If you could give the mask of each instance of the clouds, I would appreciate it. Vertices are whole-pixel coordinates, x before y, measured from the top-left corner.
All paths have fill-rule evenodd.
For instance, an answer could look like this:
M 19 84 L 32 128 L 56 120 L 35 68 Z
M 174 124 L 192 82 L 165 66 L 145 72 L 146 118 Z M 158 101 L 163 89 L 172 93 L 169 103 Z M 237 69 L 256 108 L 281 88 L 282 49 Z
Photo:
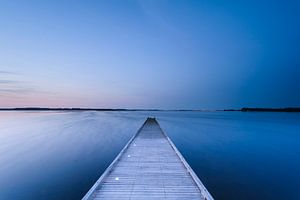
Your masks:
M 22 73 L 17 72 L 8 70 L 0 70 L 0 78 L 7 76 L 12 78 L 18 76 L 18 75 L 22 75 Z M 1 69 L 1 65 L 0 68 Z M 7 68 L 6 66 L 5 68 Z
M 13 77 L 9 75 L 13 74 L 14 76 L 14 73 L 12 72 L 4 71 L 0 71 L 0 96 L 5 96 L 9 97 L 10 96 L 14 96 L 22 94 L 26 94 L 30 93 L 31 89 L 32 88 L 28 88 L 24 82 L 17 80 L 20 77 Z
M 42 82 L 36 80 L 30 75 L 25 71 L 21 73 L 10 71 L 0 70 L 0 107 L 22 107 L 49 106 L 51 107 L 50 103 L 57 102 L 56 103 L 62 100 L 57 97 L 57 91 L 50 90 L 42 85 Z
M 0 70 L 0 74 L 15 74 L 15 73 L 10 71 Z
M 37 89 L 36 85 L 29 81 L 23 80 L 25 78 L 22 74 L 11 71 L 0 70 L 0 96 L 4 96 L 13 98 L 18 96 L 31 95 L 38 93 L 42 93 L 44 92 L 38 89 Z
M 18 81 L 12 80 L 0 80 L 0 84 L 11 84 L 18 83 Z

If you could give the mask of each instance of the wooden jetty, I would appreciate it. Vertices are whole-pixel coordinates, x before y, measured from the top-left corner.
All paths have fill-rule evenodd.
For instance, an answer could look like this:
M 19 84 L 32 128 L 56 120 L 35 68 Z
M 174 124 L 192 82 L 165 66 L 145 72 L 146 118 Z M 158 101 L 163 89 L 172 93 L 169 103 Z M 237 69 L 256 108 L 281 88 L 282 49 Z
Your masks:
M 83 198 L 82 200 L 89 200 L 93 199 L 98 200 L 107 199 L 114 200 L 127 199 L 125 200 L 163 199 L 174 200 L 172 199 L 185 200 L 201 199 L 204 200 L 213 200 L 213 198 L 196 175 L 172 142 L 162 130 L 155 118 L 148 118 L 139 130 L 130 140 L 111 164 L 97 181 Z

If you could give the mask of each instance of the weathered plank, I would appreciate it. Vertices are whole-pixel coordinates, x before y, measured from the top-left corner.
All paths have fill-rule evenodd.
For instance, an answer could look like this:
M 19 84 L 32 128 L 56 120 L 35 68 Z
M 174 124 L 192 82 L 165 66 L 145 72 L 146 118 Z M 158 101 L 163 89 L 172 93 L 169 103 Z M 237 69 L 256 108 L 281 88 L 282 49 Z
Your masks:
M 100 199 L 126 199 L 130 200 L 145 199 L 166 199 L 170 200 L 177 199 L 187 200 L 196 199 L 214 200 L 209 193 L 169 138 L 165 134 L 160 127 L 157 121 L 153 118 L 148 118 L 136 134 L 131 139 L 112 163 L 106 170 L 94 185 L 83 198 L 83 200 Z

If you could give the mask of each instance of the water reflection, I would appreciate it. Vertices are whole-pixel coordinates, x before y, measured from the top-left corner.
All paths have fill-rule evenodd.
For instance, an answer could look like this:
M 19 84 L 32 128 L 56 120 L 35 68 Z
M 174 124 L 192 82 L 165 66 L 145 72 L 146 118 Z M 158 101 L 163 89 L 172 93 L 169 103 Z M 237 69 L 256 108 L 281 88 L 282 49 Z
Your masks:
M 209 190 L 216 199 L 299 199 L 300 177 L 299 171 L 300 163 L 298 156 L 300 152 L 300 115 L 295 113 L 257 113 L 219 112 L 80 112 L 0 112 L 0 199 L 52 199 L 80 199 L 97 179 L 143 122 L 148 115 L 157 116 L 162 127 L 171 138 Z

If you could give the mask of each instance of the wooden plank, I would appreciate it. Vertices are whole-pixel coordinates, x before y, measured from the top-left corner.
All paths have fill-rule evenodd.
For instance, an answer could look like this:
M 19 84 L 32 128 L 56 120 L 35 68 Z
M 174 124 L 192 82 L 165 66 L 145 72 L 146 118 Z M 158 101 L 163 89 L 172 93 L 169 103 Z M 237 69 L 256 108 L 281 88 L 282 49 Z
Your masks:
M 83 200 L 98 199 L 126 199 L 130 200 L 139 199 L 166 199 L 170 200 L 177 199 L 196 199 L 213 200 L 213 198 L 172 142 L 162 130 L 155 118 L 148 118 L 138 131 L 129 141 L 112 163 L 83 198 Z

